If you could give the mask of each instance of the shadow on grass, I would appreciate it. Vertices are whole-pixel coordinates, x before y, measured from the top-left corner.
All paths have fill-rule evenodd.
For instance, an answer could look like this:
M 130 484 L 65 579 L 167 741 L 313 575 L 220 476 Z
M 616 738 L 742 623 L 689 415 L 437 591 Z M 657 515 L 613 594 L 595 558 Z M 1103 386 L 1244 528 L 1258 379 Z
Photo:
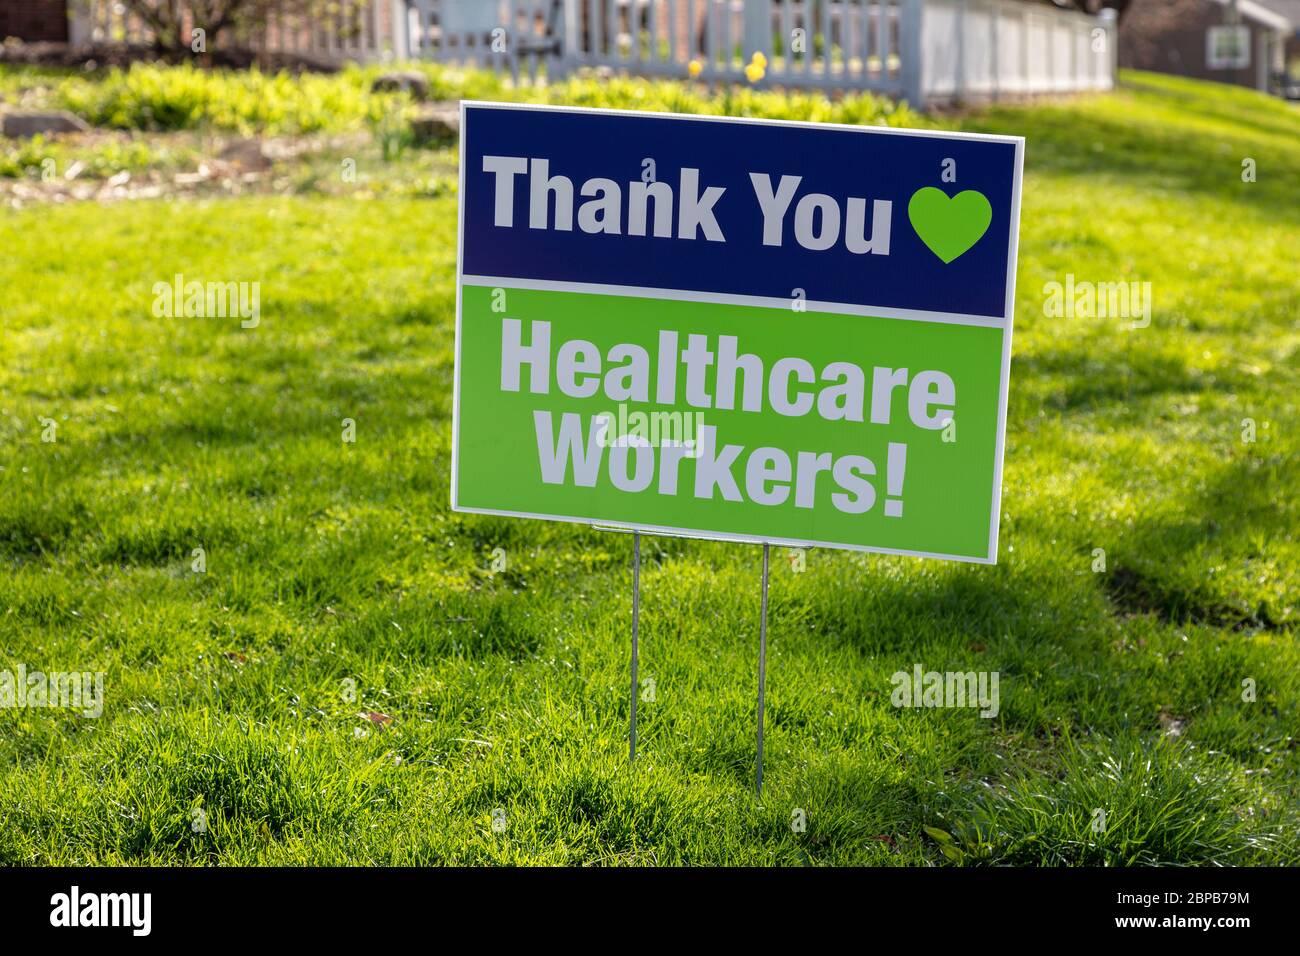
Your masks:
M 1202 624 L 1221 628 L 1279 630 L 1294 628 L 1297 616 L 1292 608 L 1218 580 L 1186 560 L 1187 555 L 1208 544 L 1227 557 L 1246 562 L 1264 557 L 1264 546 L 1280 527 L 1276 504 L 1290 494 L 1284 485 L 1288 456 L 1282 455 L 1270 459 L 1238 458 L 1217 471 L 1212 481 L 1180 510 L 1178 519 L 1148 521 L 1137 526 L 1135 538 L 1124 548 L 1128 558 L 1103 578 L 1110 600 L 1121 612 L 1153 615 L 1170 624 Z
M 1121 353 L 1102 356 L 1079 349 L 1055 349 L 1015 357 L 1014 376 L 1033 379 L 1040 388 L 1053 378 L 1062 382 L 1062 388 L 1054 390 L 1045 400 L 1046 404 L 1063 411 L 1092 410 L 1104 406 L 1169 395 L 1193 394 L 1209 391 L 1232 392 L 1236 386 L 1233 380 L 1224 378 L 1220 375 L 1198 374 L 1184 362 L 1169 356 L 1132 347 Z
M 1059 587 L 1059 582 L 1044 581 L 1039 571 L 1005 566 L 996 568 L 960 568 L 898 576 L 877 576 L 869 582 L 839 577 L 808 593 L 807 597 L 784 599 L 774 606 L 774 625 L 787 633 L 801 629 L 865 654 L 914 655 L 937 643 L 949 647 L 960 647 L 1010 637 L 1018 641 L 1038 637 L 1055 642 L 1062 633 L 1073 633 L 1091 612 L 1079 604 L 1077 592 Z
M 1263 135 L 1283 137 L 1295 137 L 1300 119 L 1300 112 L 1282 101 L 1269 98 L 1261 100 L 1255 93 L 1244 90 L 1226 90 L 1213 97 L 1206 97 L 1196 88 L 1179 89 L 1170 83 L 1129 71 L 1122 79 L 1121 89 L 1140 94 L 1149 94 L 1175 101 L 1181 111 L 1232 125 L 1251 128 Z M 1261 117 L 1263 109 L 1272 109 L 1276 116 L 1276 122 Z M 1242 108 L 1231 109 L 1226 105 L 1229 99 Z
M 1103 116 L 1085 107 L 1038 105 L 1032 108 L 998 107 L 971 118 L 963 127 L 969 130 L 1011 132 L 1026 136 L 1026 167 L 1031 171 L 1074 175 L 1113 176 L 1154 191 L 1196 193 L 1221 199 L 1256 211 L 1264 220 L 1300 222 L 1300 205 L 1294 202 L 1295 180 L 1284 176 L 1261 176 L 1253 183 L 1241 182 L 1242 158 L 1254 158 L 1261 169 L 1286 170 L 1290 163 L 1280 148 L 1253 138 L 1241 143 L 1225 142 L 1224 135 L 1173 122 L 1169 117 L 1150 114 L 1139 85 L 1123 116 Z M 1300 121 L 1288 128 L 1286 123 L 1264 123 L 1236 114 L 1224 120 L 1252 127 L 1264 135 L 1294 138 L 1300 130 Z M 1221 118 L 1214 110 L 1207 110 L 1206 118 Z

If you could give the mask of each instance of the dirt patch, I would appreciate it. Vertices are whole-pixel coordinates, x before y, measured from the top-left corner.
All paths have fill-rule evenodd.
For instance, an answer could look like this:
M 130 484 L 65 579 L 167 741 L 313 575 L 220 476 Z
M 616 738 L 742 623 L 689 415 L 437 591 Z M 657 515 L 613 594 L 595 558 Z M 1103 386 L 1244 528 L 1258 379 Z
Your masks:
M 1252 607 L 1227 603 L 1211 594 L 1172 587 L 1145 573 L 1127 566 L 1120 566 L 1103 578 L 1113 605 L 1126 614 L 1153 614 L 1164 622 L 1177 625 L 1196 624 L 1239 630 L 1272 630 L 1282 627 L 1282 622 L 1274 619 L 1267 606 Z
M 334 154 L 357 154 L 369 147 L 366 135 L 253 138 L 205 135 L 192 133 L 140 134 L 95 130 L 81 134 L 72 134 L 51 138 L 66 158 L 48 168 L 29 166 L 21 177 L 0 177 L 0 206 L 19 208 L 35 204 L 92 201 L 106 203 L 137 199 L 205 195 L 237 195 L 249 192 L 286 192 L 299 188 L 312 161 Z M 151 161 L 136 168 L 103 170 L 96 167 L 96 158 L 130 146 L 142 144 L 153 154 Z

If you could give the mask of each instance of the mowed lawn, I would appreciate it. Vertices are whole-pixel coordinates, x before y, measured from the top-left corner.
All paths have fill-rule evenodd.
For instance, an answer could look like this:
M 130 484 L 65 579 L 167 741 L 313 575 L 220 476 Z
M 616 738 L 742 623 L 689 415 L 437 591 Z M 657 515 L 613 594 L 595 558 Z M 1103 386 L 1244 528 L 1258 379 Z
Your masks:
M 578 526 L 458 515 L 449 512 L 456 200 L 264 197 L 31 207 L 0 213 L 0 669 L 106 672 L 102 718 L 49 709 L 0 709 L 0 864 L 682 864 L 1299 863 L 1300 375 L 1300 114 L 1294 106 L 1215 87 L 1131 74 L 1117 95 L 997 109 L 944 123 L 1028 137 L 1000 553 L 995 568 L 814 550 L 799 574 L 783 549 L 772 552 L 765 792 L 753 795 L 760 547 L 654 538 L 643 539 L 641 675 L 655 690 L 640 706 L 639 761 L 627 765 L 631 539 Z M 260 282 L 262 321 L 154 317 L 152 286 L 174 278 Z M 999 672 L 1000 712 L 893 707 L 891 674 L 924 670 Z M 1151 283 L 1152 321 L 1046 316 L 1044 285 L 1074 281 Z M 1257 182 L 1242 182 L 1244 158 L 1255 160 Z

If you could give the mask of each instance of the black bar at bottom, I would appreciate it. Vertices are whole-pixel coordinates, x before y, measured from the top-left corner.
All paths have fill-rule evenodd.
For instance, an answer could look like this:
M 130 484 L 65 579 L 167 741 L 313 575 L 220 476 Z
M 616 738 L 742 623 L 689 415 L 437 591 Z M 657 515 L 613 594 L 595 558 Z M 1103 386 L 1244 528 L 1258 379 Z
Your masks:
M 6 944 L 37 936 L 117 939 L 129 945 L 151 939 L 169 943 L 302 943 L 398 945 L 411 933 L 443 926 L 493 941 L 505 930 L 590 937 L 599 928 L 632 919 L 653 935 L 656 920 L 676 940 L 690 926 L 692 939 L 717 932 L 744 935 L 747 925 L 758 931 L 772 919 L 790 920 L 788 930 L 821 936 L 836 923 L 865 940 L 920 940 L 945 927 L 999 941 L 1140 937 L 1174 939 L 1193 933 L 1225 944 L 1257 931 L 1276 933 L 1293 926 L 1297 870 L 1274 868 L 1228 869 L 659 869 L 246 869 L 242 868 L 0 869 L 0 923 Z M 764 900 L 757 924 L 745 899 Z

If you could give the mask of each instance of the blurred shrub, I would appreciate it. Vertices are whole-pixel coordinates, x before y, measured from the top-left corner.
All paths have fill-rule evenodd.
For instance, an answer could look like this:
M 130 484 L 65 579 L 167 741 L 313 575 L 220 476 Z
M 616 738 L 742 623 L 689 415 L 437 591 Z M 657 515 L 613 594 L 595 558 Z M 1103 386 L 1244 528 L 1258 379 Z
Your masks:
M 202 70 L 189 65 L 136 64 L 127 70 L 113 69 L 98 75 L 71 75 L 55 82 L 51 99 L 100 127 L 146 130 L 208 129 L 241 133 L 283 134 L 348 131 L 385 124 L 407 94 L 371 91 L 371 83 L 385 68 L 350 66 L 337 74 L 269 74 L 258 71 Z M 698 83 L 617 77 L 576 76 L 548 86 L 514 88 L 494 73 L 424 64 L 415 66 L 429 75 L 432 97 L 439 100 L 488 99 L 716 115 L 733 115 L 852 124 L 923 125 L 920 115 L 883 97 L 863 93 L 833 99 L 822 94 L 734 88 L 714 89 Z
M 370 93 L 368 77 L 357 67 L 338 74 L 269 74 L 258 71 L 200 70 L 188 64 L 180 66 L 136 64 L 127 70 L 113 69 L 98 77 L 70 77 L 57 86 L 55 95 L 59 104 L 98 126 L 121 129 L 172 130 L 204 128 L 241 133 L 305 133 L 347 130 L 357 128 L 368 116 L 379 111 L 381 97 Z

